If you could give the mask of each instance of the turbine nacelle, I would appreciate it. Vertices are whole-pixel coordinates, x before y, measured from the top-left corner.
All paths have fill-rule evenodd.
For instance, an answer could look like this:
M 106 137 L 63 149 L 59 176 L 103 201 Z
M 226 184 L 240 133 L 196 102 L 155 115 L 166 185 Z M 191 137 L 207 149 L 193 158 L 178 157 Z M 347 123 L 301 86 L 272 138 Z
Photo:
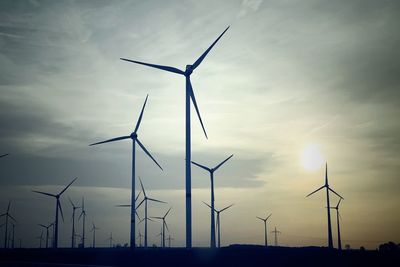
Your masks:
M 193 70 L 194 70 L 193 65 L 186 65 L 185 76 L 190 76 L 192 74 Z
M 136 140 L 137 138 L 137 133 L 136 132 L 132 132 L 130 135 L 130 137 L 132 140 Z

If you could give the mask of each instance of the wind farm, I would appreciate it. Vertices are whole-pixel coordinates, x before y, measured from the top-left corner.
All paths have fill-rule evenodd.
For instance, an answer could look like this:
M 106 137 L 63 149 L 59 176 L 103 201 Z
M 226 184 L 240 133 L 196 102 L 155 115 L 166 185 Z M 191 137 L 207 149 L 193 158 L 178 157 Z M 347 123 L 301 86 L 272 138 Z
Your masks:
M 397 266 L 400 262 L 399 204 L 400 198 L 398 133 L 400 131 L 398 85 L 398 4 L 393 1 L 328 2 L 320 0 L 300 3 L 258 0 L 234 1 L 129 1 L 47 2 L 39 0 L 22 2 L 6 1 L 0 4 L 0 202 L 0 266 L 294 266 Z

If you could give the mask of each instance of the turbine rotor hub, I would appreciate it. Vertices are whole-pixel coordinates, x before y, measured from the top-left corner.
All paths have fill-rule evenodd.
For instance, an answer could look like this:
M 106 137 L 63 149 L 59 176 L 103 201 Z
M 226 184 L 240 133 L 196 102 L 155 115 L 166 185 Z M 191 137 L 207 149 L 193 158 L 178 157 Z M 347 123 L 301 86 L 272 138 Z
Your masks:
M 134 132 L 132 132 L 130 136 L 131 138 L 131 139 L 135 140 L 137 138 L 137 134 Z
M 186 69 L 185 74 L 186 76 L 190 76 L 192 73 L 193 72 L 192 65 L 186 65 Z

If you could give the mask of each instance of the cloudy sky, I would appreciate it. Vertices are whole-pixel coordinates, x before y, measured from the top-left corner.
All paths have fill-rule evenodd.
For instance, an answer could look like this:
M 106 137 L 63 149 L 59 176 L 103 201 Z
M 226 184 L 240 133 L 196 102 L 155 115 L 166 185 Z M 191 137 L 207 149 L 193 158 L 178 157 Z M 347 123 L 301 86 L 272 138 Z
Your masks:
M 89 223 L 94 221 L 99 228 L 97 239 L 99 246 L 108 244 L 106 239 L 111 231 L 118 243 L 129 242 L 129 211 L 113 207 L 130 201 L 131 142 L 127 141 L 92 147 L 87 144 L 118 136 L 131 134 L 147 93 L 149 98 L 138 136 L 165 169 L 162 173 L 141 150 L 137 151 L 137 175 L 141 176 L 150 196 L 169 203 L 150 205 L 150 215 L 159 216 L 172 206 L 168 224 L 176 247 L 185 245 L 184 217 L 184 77 L 121 61 L 121 57 L 184 68 L 186 64 L 192 64 L 227 26 L 232 26 L 192 75 L 192 83 L 209 138 L 205 139 L 197 119 L 192 112 L 192 159 L 209 166 L 216 165 L 232 153 L 234 157 L 215 174 L 216 208 L 236 204 L 222 216 L 222 244 L 242 243 L 263 244 L 263 224 L 255 218 L 273 213 L 269 224 L 270 230 L 276 226 L 282 233 L 279 238 L 280 244 L 291 246 L 326 245 L 326 215 L 324 193 L 319 193 L 309 198 L 304 196 L 323 184 L 324 172 L 323 162 L 328 161 L 330 185 L 345 198 L 341 205 L 343 245 L 372 248 L 383 242 L 400 240 L 400 183 L 398 174 L 400 170 L 400 87 L 400 36 L 398 32 L 400 6 L 397 1 L 265 1 L 259 0 L 210 1 L 0 1 L 0 154 L 12 153 L 0 160 L 0 210 L 4 210 L 11 199 L 11 212 L 18 221 L 16 236 L 23 239 L 23 246 L 37 246 L 38 223 L 49 224 L 54 218 L 54 204 L 52 199 L 32 193 L 33 189 L 56 193 L 74 177 L 79 178 L 62 199 L 65 221 L 61 226 L 60 245 L 69 246 L 71 208 L 66 197 L 78 202 L 85 195 Z M 206 247 L 209 243 L 209 209 L 201 203 L 210 199 L 208 173 L 192 167 L 193 201 L 193 245 Z M 150 222 L 149 243 L 158 243 L 157 234 L 162 224 Z M 334 205 L 338 200 L 332 195 Z

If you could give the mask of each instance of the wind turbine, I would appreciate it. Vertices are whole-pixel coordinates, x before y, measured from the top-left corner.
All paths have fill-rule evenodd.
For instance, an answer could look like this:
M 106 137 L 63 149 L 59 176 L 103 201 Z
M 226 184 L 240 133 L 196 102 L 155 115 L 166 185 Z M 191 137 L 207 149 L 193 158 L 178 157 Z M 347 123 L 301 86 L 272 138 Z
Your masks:
M 276 229 L 276 225 L 275 228 L 275 230 L 270 232 L 275 234 L 275 246 L 278 246 L 278 239 L 277 235 L 282 233 Z
M 217 224 L 218 240 L 218 248 L 220 248 L 221 239 L 220 222 L 220 213 L 226 210 L 234 205 L 235 204 L 232 204 L 220 210 L 218 210 L 214 209 L 214 210 L 217 214 Z M 204 201 L 203 203 L 212 209 L 212 207 L 206 203 Z
M 147 248 L 147 242 L 148 238 L 147 231 L 147 222 L 148 220 L 152 221 L 149 217 L 148 219 L 147 213 L 148 201 L 152 201 L 162 203 L 167 203 L 163 201 L 162 201 L 147 197 L 143 184 L 139 176 L 139 179 L 142 190 L 144 197 L 144 198 L 136 208 L 139 208 L 144 202 L 145 204 L 145 216 L 143 220 L 140 221 L 143 221 L 144 219 L 145 225 L 144 241 L 145 245 L 144 243 L 145 248 Z
M 339 206 L 341 202 L 342 199 L 340 198 L 338 203 L 335 207 L 331 207 L 331 209 L 335 209 L 336 211 L 337 224 L 338 238 L 338 249 L 341 250 L 342 250 L 341 240 L 340 229 L 340 221 L 341 217 L 339 211 Z
M 111 243 L 109 243 L 110 248 L 112 248 L 112 243 L 114 239 L 113 238 L 112 233 L 111 231 L 110 236 L 107 240 Z
M 259 219 L 263 221 L 264 223 L 265 240 L 265 247 L 269 246 L 268 245 L 267 238 L 267 225 L 266 223 L 268 219 L 269 219 L 272 214 L 272 213 L 264 219 L 260 217 L 256 217 Z
M 216 246 L 215 233 L 215 229 L 214 202 L 215 201 L 214 194 L 214 172 L 219 169 L 222 165 L 232 157 L 233 157 L 233 154 L 213 168 L 209 168 L 196 162 L 192 161 L 192 165 L 193 164 L 209 172 L 210 173 L 211 189 L 211 222 L 210 226 L 211 230 L 210 245 L 210 247 L 215 248 Z
M 42 224 L 37 224 L 40 226 L 46 229 L 46 248 L 48 248 L 48 241 L 50 237 L 49 236 L 49 228 L 55 225 L 53 224 L 55 223 L 52 223 L 47 226 Z
M 15 226 L 17 226 L 13 223 L 11 223 L 12 227 L 12 239 L 11 248 L 14 249 L 15 239 Z
M 81 236 L 82 242 L 82 248 L 86 247 L 85 246 L 85 227 L 86 211 L 84 205 L 84 199 L 82 196 L 82 200 L 81 211 L 80 215 L 78 219 L 79 221 L 82 217 L 82 238 Z
M 41 236 L 36 237 L 36 239 L 39 239 L 39 248 L 42 248 L 42 241 L 44 241 L 43 236 L 43 228 L 40 235 Z
M 160 231 L 161 232 L 157 234 L 156 237 L 160 236 L 160 247 L 163 247 L 163 230 L 161 227 Z
M 72 232 L 71 247 L 74 248 L 75 246 L 75 242 L 76 244 L 75 239 L 75 213 L 76 209 L 77 209 L 81 208 L 79 206 L 75 206 L 75 205 L 69 197 L 68 198 L 73 210 L 72 215 Z
M 168 239 L 167 237 L 169 249 L 171 246 L 171 241 L 175 239 L 170 237 L 172 236 L 169 235 Z
M 93 221 L 92 223 L 92 227 L 91 232 L 93 232 L 93 240 L 92 247 L 95 248 L 95 240 L 96 230 L 98 230 L 101 228 L 96 227 Z
M 139 117 L 134 130 L 130 135 L 117 137 L 104 141 L 95 143 L 90 145 L 91 146 L 111 142 L 123 140 L 128 139 L 132 139 L 132 168 L 131 203 L 131 226 L 130 241 L 131 249 L 135 248 L 135 218 L 136 210 L 134 197 L 135 195 L 135 147 L 136 143 L 141 147 L 144 152 L 148 155 L 161 170 L 163 170 L 159 164 L 140 141 L 138 138 L 137 132 L 139 128 L 143 115 L 146 104 L 147 103 L 148 95 L 147 95 L 144 103 Z
M 325 182 L 325 184 L 316 190 L 307 195 L 306 197 L 308 197 L 315 193 L 324 188 L 326 188 L 326 193 L 327 209 L 328 229 L 328 247 L 331 249 L 333 249 L 333 242 L 332 236 L 331 219 L 330 210 L 329 191 L 330 191 L 335 194 L 340 198 L 342 199 L 344 198 L 337 193 L 331 188 L 330 187 L 328 183 L 328 176 L 327 163 L 326 163 Z
M 16 222 L 16 219 L 11 215 L 9 211 L 10 211 L 11 201 L 9 201 L 6 213 L 1 214 L 0 217 L 5 216 L 6 221 L 5 222 L 5 235 L 4 244 L 4 248 L 7 248 L 7 244 L 8 230 L 8 220 L 9 218 L 15 222 Z
M 165 229 L 166 227 L 169 232 L 168 226 L 165 219 L 172 208 L 172 206 L 166 213 L 163 217 L 152 217 L 150 218 L 158 219 L 162 220 L 162 246 L 164 249 L 165 245 Z
M 53 247 L 56 248 L 58 247 L 58 211 L 60 210 L 61 215 L 63 222 L 64 220 L 61 204 L 60 201 L 60 197 L 69 187 L 77 178 L 75 178 L 58 194 L 56 194 L 56 195 L 44 192 L 32 190 L 33 192 L 49 196 L 56 198 L 56 206 L 55 225 L 55 230 L 54 241 L 53 239 L 54 244 Z
M 143 235 L 141 233 L 139 229 L 138 239 L 139 237 L 139 247 L 143 246 L 142 245 L 142 239 Z
M 192 73 L 201 63 L 214 46 L 219 40 L 222 36 L 229 28 L 229 25 L 223 32 L 202 55 L 191 65 L 186 65 L 186 70 L 184 71 L 174 67 L 152 64 L 123 58 L 119 58 L 122 60 L 162 70 L 185 76 L 186 84 L 186 96 L 185 100 L 186 118 L 186 145 L 185 143 L 186 151 L 186 162 L 185 166 L 186 170 L 186 247 L 191 249 L 192 245 L 192 225 L 191 218 L 192 220 L 191 205 L 191 165 L 190 167 L 191 159 L 191 133 L 190 110 L 190 102 L 192 101 L 197 114 L 200 121 L 201 126 L 206 137 L 208 138 L 201 118 L 199 109 L 195 98 L 194 91 L 191 84 L 190 77 Z

